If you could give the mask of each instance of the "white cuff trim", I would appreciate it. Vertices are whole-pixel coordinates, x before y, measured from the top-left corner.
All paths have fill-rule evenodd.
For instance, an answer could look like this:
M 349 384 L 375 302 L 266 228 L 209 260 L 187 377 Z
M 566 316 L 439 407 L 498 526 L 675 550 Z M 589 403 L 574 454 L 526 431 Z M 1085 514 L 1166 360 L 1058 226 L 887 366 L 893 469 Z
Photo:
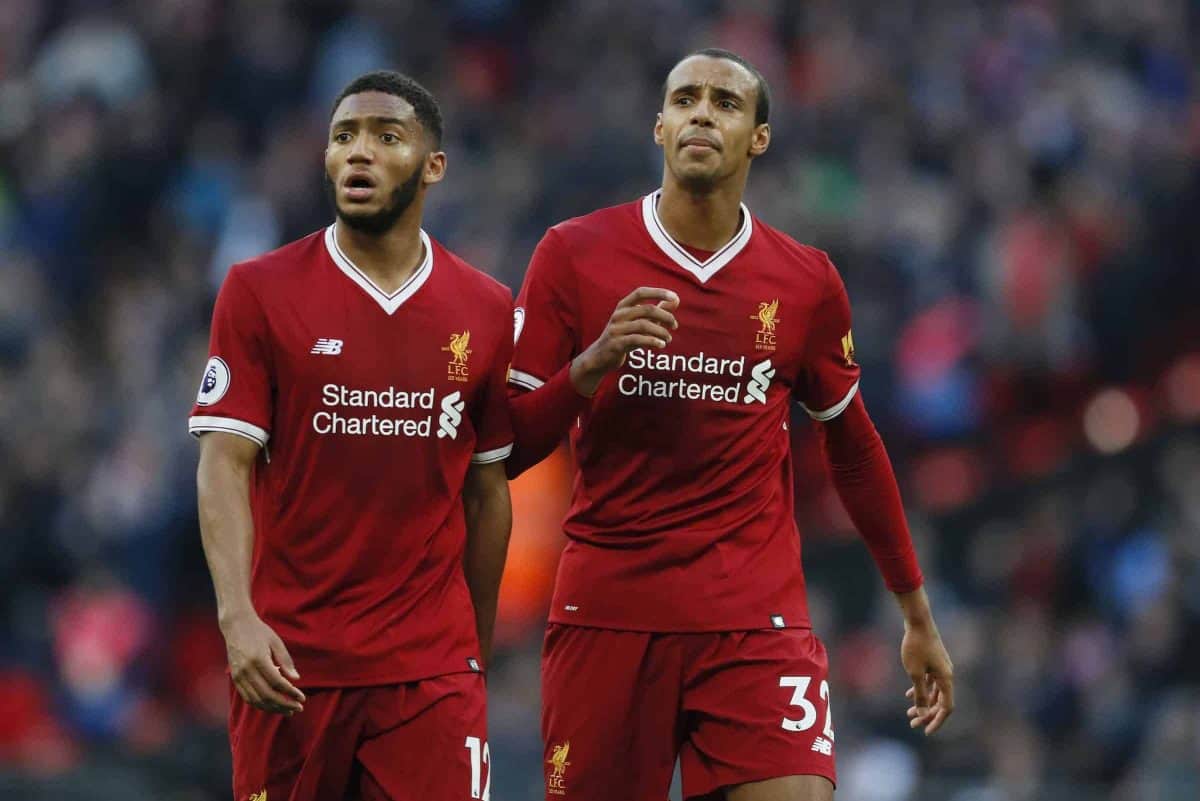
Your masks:
M 507 459 L 511 455 L 514 444 L 510 443 L 502 447 L 486 451 L 474 453 L 470 460 L 472 464 L 486 464 Z
M 508 379 L 509 383 L 528 390 L 535 390 L 541 387 L 545 382 L 528 373 L 523 372 L 515 369 L 510 369 Z
M 844 398 L 834 406 L 824 410 L 815 411 L 810 409 L 801 402 L 801 405 L 811 418 L 820 422 L 825 422 L 833 419 L 840 415 L 849 405 L 857 391 L 860 383 L 857 380 L 851 387 Z
M 219 432 L 235 434 L 252 440 L 262 447 L 266 446 L 269 436 L 267 431 L 259 427 L 244 421 L 231 418 L 215 416 L 194 416 L 189 418 L 188 429 L 190 434 L 196 436 L 208 432 Z

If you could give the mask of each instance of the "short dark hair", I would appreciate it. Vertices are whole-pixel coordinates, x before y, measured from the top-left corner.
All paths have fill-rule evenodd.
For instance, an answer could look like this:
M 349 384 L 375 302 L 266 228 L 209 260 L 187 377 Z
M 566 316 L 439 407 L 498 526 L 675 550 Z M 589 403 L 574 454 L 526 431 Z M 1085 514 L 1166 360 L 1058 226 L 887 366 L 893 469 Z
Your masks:
M 704 48 L 690 53 L 678 61 L 675 66 L 691 57 L 700 56 L 728 60 L 741 66 L 751 73 L 757 83 L 757 93 L 755 113 L 755 125 L 760 125 L 768 122 L 770 109 L 770 93 L 768 83 L 759 70 L 746 60 L 734 52 L 720 48 Z M 667 79 L 664 79 L 662 95 L 665 97 L 667 89 Z
M 400 97 L 412 106 L 417 119 L 432 139 L 435 148 L 440 147 L 443 133 L 443 119 L 439 105 L 431 93 L 413 78 L 394 71 L 380 70 L 366 73 L 354 79 L 339 94 L 333 105 L 331 116 L 346 97 L 363 92 L 376 91 Z

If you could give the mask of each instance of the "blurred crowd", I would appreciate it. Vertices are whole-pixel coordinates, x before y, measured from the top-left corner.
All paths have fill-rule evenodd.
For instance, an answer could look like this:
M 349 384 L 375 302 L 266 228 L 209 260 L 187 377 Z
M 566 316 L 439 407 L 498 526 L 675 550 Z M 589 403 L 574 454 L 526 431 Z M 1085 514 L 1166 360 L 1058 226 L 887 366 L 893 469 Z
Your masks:
M 447 121 L 448 180 L 431 190 L 425 229 L 515 290 L 536 240 L 555 222 L 656 188 L 662 163 L 650 135 L 665 72 L 688 50 L 716 44 L 748 56 L 771 81 L 773 144 L 752 170 L 747 204 L 766 221 L 833 254 L 851 292 L 864 395 L 897 466 L 935 609 L 958 670 L 958 713 L 930 742 L 906 728 L 897 613 L 825 478 L 811 427 L 794 425 L 805 559 L 817 632 L 830 646 L 842 800 L 1165 801 L 1200 798 L 1200 92 L 1200 8 L 1186 0 L 1030 0 L 1026 2 L 707 0 L 349 0 L 3 0 L 0 10 L 0 798 L 201 801 L 229 798 L 224 655 L 195 522 L 195 450 L 184 425 L 204 365 L 210 307 L 228 265 L 313 231 L 330 220 L 320 170 L 331 100 L 359 72 L 387 66 L 411 73 L 438 95 Z M 489 677 L 495 801 L 540 798 L 542 769 L 537 719 L 539 632 L 560 535 L 554 525 L 568 470 L 563 454 L 520 486 L 497 662 Z

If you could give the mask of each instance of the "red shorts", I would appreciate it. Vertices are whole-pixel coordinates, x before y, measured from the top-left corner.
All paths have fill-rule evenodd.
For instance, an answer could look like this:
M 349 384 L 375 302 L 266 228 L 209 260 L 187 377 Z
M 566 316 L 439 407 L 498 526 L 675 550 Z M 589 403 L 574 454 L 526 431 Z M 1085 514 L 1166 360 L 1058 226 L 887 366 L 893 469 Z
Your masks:
M 677 755 L 681 766 L 684 799 L 715 796 L 722 787 L 790 775 L 818 775 L 836 781 L 825 647 L 807 628 L 708 633 L 642 633 L 550 624 L 543 652 L 543 735 L 547 801 L 661 801 L 667 796 Z
M 490 756 L 486 740 L 486 691 L 481 673 L 459 673 L 408 683 L 371 687 L 306 690 L 305 712 L 289 717 L 252 708 L 233 690 L 230 724 L 234 801 L 265 798 L 274 801 L 339 801 L 356 798 L 365 801 L 457 801 L 485 798 L 490 780 Z

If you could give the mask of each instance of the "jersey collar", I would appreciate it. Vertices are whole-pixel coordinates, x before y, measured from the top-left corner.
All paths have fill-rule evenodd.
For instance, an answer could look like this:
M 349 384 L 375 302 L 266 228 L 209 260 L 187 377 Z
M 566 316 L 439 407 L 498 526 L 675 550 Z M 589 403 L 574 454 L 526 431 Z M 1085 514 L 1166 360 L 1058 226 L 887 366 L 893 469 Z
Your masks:
M 392 315 L 401 305 L 421 288 L 431 275 L 433 267 L 433 252 L 430 239 L 423 229 L 419 231 L 425 257 L 410 277 L 394 292 L 390 294 L 386 293 L 349 259 L 338 244 L 335 231 L 336 223 L 326 227 L 324 239 L 327 251 L 334 265 L 378 303 L 388 315 Z
M 693 275 L 703 284 L 710 279 L 723 267 L 735 258 L 749 242 L 752 234 L 752 219 L 749 211 L 745 204 L 740 204 L 742 224 L 731 240 L 705 260 L 701 261 L 696 258 L 668 234 L 657 213 L 657 203 L 661 193 L 660 189 L 642 198 L 642 218 L 647 231 L 655 243 L 664 254 L 679 266 Z

